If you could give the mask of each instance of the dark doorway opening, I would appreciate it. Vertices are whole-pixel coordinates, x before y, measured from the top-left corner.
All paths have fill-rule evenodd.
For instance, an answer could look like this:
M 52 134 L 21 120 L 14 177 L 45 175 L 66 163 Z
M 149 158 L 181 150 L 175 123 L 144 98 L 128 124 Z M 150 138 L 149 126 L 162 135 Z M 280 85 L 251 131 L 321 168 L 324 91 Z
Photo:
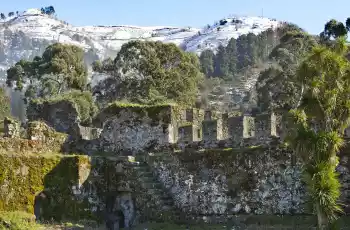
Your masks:
M 125 226 L 125 217 L 122 211 L 119 210 L 117 213 L 117 215 L 119 222 L 119 228 L 124 228 Z

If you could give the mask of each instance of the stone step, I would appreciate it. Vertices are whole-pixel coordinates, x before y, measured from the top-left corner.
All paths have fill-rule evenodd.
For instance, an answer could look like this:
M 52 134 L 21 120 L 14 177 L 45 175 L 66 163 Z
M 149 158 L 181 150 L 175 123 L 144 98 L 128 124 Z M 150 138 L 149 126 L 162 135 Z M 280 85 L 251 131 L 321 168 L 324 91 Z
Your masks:
M 154 178 L 154 176 L 152 172 L 150 171 L 141 171 L 137 170 L 137 174 L 139 178 Z
M 155 188 L 162 189 L 162 185 L 159 183 L 155 182 L 152 182 L 148 183 L 143 183 L 142 186 L 147 189 L 153 189 Z
M 149 188 L 147 192 L 149 194 L 159 193 L 163 193 L 163 190 L 159 188 Z
M 144 176 L 139 176 L 138 179 L 140 181 L 143 183 L 153 183 L 157 182 L 154 177 L 152 177 L 146 176 L 148 177 Z
M 134 170 L 142 172 L 151 172 L 151 171 L 148 165 L 139 165 L 141 166 L 137 166 L 133 167 Z

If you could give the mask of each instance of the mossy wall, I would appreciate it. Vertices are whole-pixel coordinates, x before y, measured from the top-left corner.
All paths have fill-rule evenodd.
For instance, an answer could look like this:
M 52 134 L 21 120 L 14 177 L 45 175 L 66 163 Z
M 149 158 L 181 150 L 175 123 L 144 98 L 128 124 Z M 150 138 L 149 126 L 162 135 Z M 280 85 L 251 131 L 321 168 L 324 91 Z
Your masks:
M 22 211 L 34 214 L 41 219 L 46 220 L 65 221 L 73 221 L 86 219 L 99 221 L 104 219 L 108 213 L 107 206 L 108 202 L 116 202 L 118 208 L 124 208 L 123 212 L 125 216 L 132 220 L 136 214 L 133 209 L 126 209 L 125 206 L 121 207 L 121 202 L 125 202 L 125 197 L 130 197 L 128 204 L 133 205 L 135 198 L 135 203 L 150 206 L 149 200 L 140 188 L 139 182 L 133 172 L 133 167 L 128 166 L 128 158 L 122 157 L 95 156 L 95 157 L 53 154 L 35 154 L 31 153 L 23 154 L 8 154 L 2 153 L 0 156 L 0 211 Z M 112 212 L 117 210 L 113 208 Z M 143 215 L 139 213 L 136 215 Z
M 44 191 L 47 199 L 46 200 L 50 205 L 43 205 L 45 218 L 52 218 L 56 219 L 80 217 L 88 215 L 88 212 L 84 211 L 83 207 L 88 208 L 88 202 L 77 202 L 74 198 L 72 192 L 72 187 L 79 184 L 79 167 L 87 162 L 87 157 L 79 156 L 63 156 L 59 155 L 41 156 L 32 154 L 26 155 L 0 154 L 0 211 L 22 211 L 34 213 L 35 198 L 39 193 Z

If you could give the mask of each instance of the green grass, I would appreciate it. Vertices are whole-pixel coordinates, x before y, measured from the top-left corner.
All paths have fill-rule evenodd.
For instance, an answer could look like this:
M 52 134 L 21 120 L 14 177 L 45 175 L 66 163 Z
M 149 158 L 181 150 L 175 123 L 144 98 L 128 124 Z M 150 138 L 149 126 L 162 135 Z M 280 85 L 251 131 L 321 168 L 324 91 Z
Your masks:
M 35 217 L 31 214 L 30 214 L 23 212 L 0 212 L 0 228 L 1 230 L 5 229 L 14 230 L 36 230 L 41 228 L 43 226 L 41 226 L 35 222 Z

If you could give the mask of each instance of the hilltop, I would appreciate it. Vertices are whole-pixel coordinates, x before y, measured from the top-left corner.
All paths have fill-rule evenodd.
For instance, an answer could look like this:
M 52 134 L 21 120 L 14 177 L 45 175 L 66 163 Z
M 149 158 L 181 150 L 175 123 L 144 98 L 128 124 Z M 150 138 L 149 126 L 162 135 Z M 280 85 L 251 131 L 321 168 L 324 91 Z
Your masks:
M 270 28 L 275 28 L 280 24 L 276 20 L 258 17 L 232 17 L 224 18 L 213 24 L 202 27 L 204 28 L 156 26 L 158 27 L 145 27 L 121 25 L 109 26 L 102 25 L 92 26 L 75 26 L 61 20 L 54 16 L 43 13 L 38 9 L 29 9 L 23 12 L 20 12 L 4 19 L 0 23 L 0 42 L 1 46 L 0 55 L 0 68 L 4 70 L 10 65 L 22 58 L 31 58 L 36 55 L 40 54 L 47 45 L 57 42 L 73 44 L 81 47 L 91 54 L 92 59 L 115 56 L 123 44 L 132 40 L 147 40 L 167 42 L 172 42 L 183 48 L 184 50 L 199 53 L 204 50 L 209 48 L 214 50 L 221 44 L 226 46 L 231 37 L 236 38 L 243 34 L 251 33 L 258 34 Z

